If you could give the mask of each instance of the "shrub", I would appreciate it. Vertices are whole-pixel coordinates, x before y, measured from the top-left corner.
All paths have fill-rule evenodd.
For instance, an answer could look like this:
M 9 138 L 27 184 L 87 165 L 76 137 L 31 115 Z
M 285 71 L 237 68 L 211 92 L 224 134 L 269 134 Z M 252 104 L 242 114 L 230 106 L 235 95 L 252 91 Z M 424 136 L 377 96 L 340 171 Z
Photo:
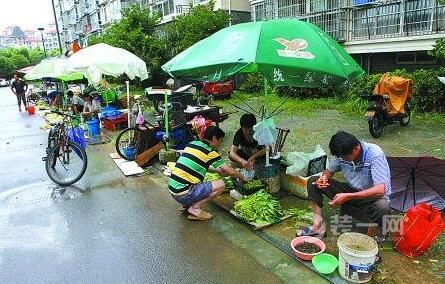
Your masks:
M 445 86 L 437 78 L 445 75 L 445 68 L 442 67 L 435 70 L 430 70 L 420 69 L 413 72 L 409 72 L 404 69 L 395 70 L 389 74 L 395 76 L 399 76 L 413 80 L 413 92 L 411 102 L 412 108 L 416 111 L 421 112 L 444 111 L 445 107 Z M 372 74 L 365 75 L 345 87 L 331 88 L 327 88 L 307 89 L 291 87 L 278 87 L 277 90 L 278 95 L 299 98 L 324 98 L 333 97 L 344 98 L 350 104 L 362 107 L 364 102 L 361 98 L 362 94 L 372 93 L 376 84 L 377 84 L 383 74 Z
M 258 93 L 263 90 L 264 82 L 263 76 L 260 74 L 247 74 L 247 75 L 244 80 L 240 87 L 240 90 L 245 92 L 248 93 Z

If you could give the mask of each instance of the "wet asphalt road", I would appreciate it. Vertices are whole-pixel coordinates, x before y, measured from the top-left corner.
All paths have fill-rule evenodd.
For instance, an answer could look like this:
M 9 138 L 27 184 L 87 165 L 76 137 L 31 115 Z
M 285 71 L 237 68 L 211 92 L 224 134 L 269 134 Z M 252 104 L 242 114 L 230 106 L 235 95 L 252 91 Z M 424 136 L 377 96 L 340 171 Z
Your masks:
M 213 221 L 203 223 L 187 221 L 177 210 L 178 206 L 159 185 L 165 181 L 157 176 L 149 176 L 125 178 L 107 155 L 113 150 L 112 145 L 88 146 L 89 165 L 85 176 L 75 186 L 60 188 L 47 178 L 41 158 L 45 152 L 46 133 L 40 128 L 43 124 L 42 118 L 18 112 L 15 99 L 8 88 L 0 88 L 0 121 L 1 125 L 0 148 L 0 283 L 229 283 L 264 283 L 299 282 L 296 277 L 318 283 L 319 279 L 275 248 L 269 245 L 212 205 L 209 209 L 217 214 Z

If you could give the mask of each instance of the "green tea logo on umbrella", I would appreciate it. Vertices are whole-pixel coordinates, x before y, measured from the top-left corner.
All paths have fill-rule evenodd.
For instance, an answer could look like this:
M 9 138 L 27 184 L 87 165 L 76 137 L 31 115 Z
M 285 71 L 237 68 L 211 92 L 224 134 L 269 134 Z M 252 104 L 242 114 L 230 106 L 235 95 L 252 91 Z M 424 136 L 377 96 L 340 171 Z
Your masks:
M 287 40 L 283 38 L 275 38 L 277 39 L 273 39 L 286 47 L 284 50 L 277 50 L 279 56 L 286 57 L 294 58 L 309 59 L 314 59 L 315 57 L 312 53 L 307 51 L 302 51 L 308 47 L 308 45 L 307 41 L 303 39 L 299 39 Z

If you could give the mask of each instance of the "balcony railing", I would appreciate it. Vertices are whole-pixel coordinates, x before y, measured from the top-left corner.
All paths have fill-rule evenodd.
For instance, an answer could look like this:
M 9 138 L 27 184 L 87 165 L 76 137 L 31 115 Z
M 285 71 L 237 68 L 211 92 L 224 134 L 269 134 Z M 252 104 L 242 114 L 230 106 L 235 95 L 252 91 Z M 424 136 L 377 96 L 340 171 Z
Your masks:
M 162 17 L 166 17 L 179 15 L 188 13 L 190 10 L 190 6 L 188 5 L 176 5 L 173 10 L 172 8 L 174 8 L 171 6 L 165 6 L 163 7 L 159 5 L 157 6 L 153 6 L 152 10 L 155 12 L 159 12 L 160 13 Z
M 177 5 L 176 4 L 175 9 L 176 14 L 186 14 L 190 12 L 190 6 L 188 5 Z
M 278 18 L 295 17 L 315 24 L 339 40 L 351 41 L 424 35 L 439 33 L 445 33 L 445 7 L 437 4 L 436 0 L 385 0 L 375 1 L 362 5 L 354 5 L 358 1 L 346 0 L 334 0 L 330 1 L 320 0 L 265 0 L 252 3 L 252 19 L 257 20 Z

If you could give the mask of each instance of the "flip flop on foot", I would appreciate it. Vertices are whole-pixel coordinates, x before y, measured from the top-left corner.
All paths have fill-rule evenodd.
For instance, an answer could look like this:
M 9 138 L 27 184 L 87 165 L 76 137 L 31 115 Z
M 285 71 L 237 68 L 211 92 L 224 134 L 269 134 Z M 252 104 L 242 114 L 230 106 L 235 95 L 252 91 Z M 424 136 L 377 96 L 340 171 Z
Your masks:
M 188 211 L 188 207 L 182 206 L 181 206 L 177 209 L 180 211 L 184 213 Z
M 326 232 L 324 231 L 316 232 L 318 231 L 313 231 L 311 227 L 304 227 L 299 232 L 298 231 L 296 235 L 297 237 L 304 236 L 308 236 L 315 237 L 320 239 L 326 236 Z
M 194 221 L 204 221 L 209 220 L 213 218 L 213 215 L 209 213 L 202 210 L 198 215 L 194 215 L 190 214 L 187 216 L 188 219 Z

